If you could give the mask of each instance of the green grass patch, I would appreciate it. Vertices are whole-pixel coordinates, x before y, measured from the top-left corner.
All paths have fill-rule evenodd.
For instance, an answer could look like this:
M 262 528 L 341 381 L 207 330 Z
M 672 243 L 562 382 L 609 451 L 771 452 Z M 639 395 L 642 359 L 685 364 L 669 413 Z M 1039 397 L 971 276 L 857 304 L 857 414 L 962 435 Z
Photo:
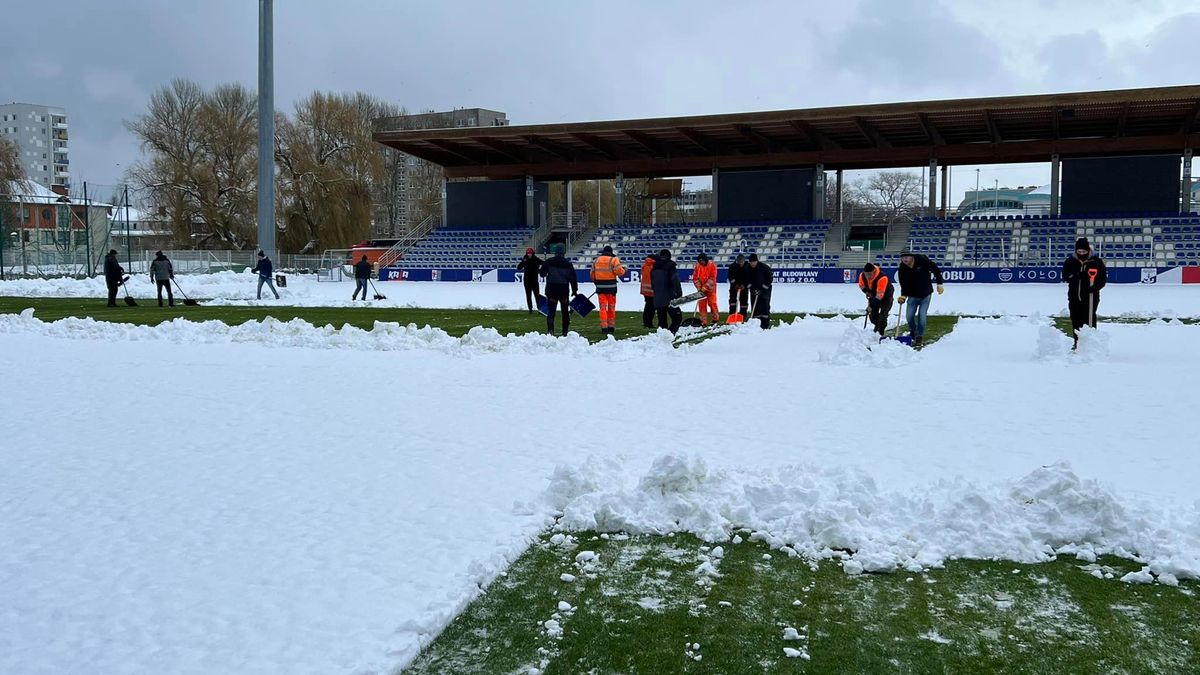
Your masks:
M 565 547 L 542 537 L 433 641 L 404 673 L 526 673 L 533 667 L 546 674 L 601 673 L 673 674 L 678 673 L 1085 673 L 1200 672 L 1200 608 L 1193 583 L 1179 587 L 1126 585 L 1117 579 L 1140 566 L 1125 560 L 1106 558 L 1091 566 L 1070 558 L 1031 566 L 999 561 L 957 561 L 923 574 L 846 575 L 836 561 L 815 564 L 756 542 L 723 543 L 724 558 L 713 558 L 710 546 L 690 535 L 624 537 L 583 533 Z M 575 558 L 585 550 L 598 555 L 594 563 L 580 565 Z M 1092 577 L 1093 568 L 1114 575 L 1110 580 Z M 547 629 L 546 621 L 557 621 L 562 634 Z M 789 628 L 796 639 L 784 639 Z M 573 609 L 559 610 L 562 601 Z
M 542 315 L 521 310 L 395 308 L 368 305 L 345 307 L 245 306 L 212 305 L 160 307 L 152 300 L 140 300 L 137 307 L 120 306 L 113 308 L 106 307 L 104 299 L 22 297 L 0 296 L 0 313 L 16 313 L 32 307 L 37 317 L 47 322 L 70 317 L 88 317 L 101 321 L 147 325 L 154 325 L 177 318 L 199 321 L 217 320 L 232 325 L 272 318 L 282 321 L 301 319 L 315 325 L 348 325 L 370 330 L 376 321 L 435 326 L 454 336 L 462 336 L 475 326 L 491 327 L 504 334 L 522 334 L 546 331 L 546 320 Z M 641 336 L 650 333 L 641 324 L 641 312 L 618 312 L 616 337 L 620 339 Z M 951 331 L 958 317 L 930 316 L 925 342 L 930 343 Z M 594 342 L 603 339 L 595 315 L 584 319 L 572 316 L 571 329 Z M 792 313 L 773 314 L 773 324 L 788 323 L 803 315 Z M 690 342 L 702 341 L 705 337 L 699 336 Z

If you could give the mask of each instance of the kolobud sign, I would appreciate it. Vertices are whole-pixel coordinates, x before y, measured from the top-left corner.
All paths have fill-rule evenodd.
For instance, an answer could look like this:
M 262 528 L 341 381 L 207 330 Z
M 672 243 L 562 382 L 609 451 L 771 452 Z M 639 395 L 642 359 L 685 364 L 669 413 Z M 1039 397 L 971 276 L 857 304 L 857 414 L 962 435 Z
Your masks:
M 947 283 L 1061 283 L 1061 270 L 1056 267 L 1008 267 L 1004 268 L 943 268 L 943 275 Z M 481 281 L 494 272 L 499 282 L 519 282 L 523 277 L 514 269 L 487 270 L 471 269 L 408 269 L 387 268 L 380 270 L 380 280 L 431 281 Z M 820 268 L 792 268 L 780 267 L 772 269 L 774 283 L 781 284 L 809 283 L 854 284 L 861 269 Z M 1167 268 L 1109 267 L 1108 272 L 1108 283 L 1155 283 Z M 639 270 L 630 270 L 622 278 L 623 282 L 635 284 L 641 280 Z M 590 283 L 590 275 L 588 269 L 576 270 L 579 283 Z M 684 283 L 691 280 L 691 268 L 680 266 L 679 275 Z M 726 269 L 720 269 L 718 275 L 719 282 L 726 283 Z M 896 268 L 885 267 L 884 272 L 894 279 Z

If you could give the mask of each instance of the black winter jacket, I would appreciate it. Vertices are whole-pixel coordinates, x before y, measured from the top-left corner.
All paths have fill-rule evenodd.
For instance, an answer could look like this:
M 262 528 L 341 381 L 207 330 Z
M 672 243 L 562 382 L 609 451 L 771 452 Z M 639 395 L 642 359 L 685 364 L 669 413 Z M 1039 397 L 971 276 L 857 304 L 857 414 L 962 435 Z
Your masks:
M 1086 261 L 1082 261 L 1076 256 L 1069 257 L 1064 263 L 1062 269 L 1062 277 L 1068 284 L 1068 297 L 1070 302 L 1087 302 L 1089 293 L 1094 293 L 1098 295 L 1100 290 L 1106 285 L 1107 279 L 1106 267 L 1103 261 L 1095 255 L 1091 255 Z M 1094 283 L 1092 279 L 1091 270 L 1095 270 Z
M 540 273 L 546 280 L 545 295 L 551 299 L 558 300 L 570 298 L 567 293 L 569 287 L 571 296 L 578 293 L 578 282 L 576 272 L 571 262 L 561 255 L 556 255 L 543 263 Z
M 740 266 L 735 262 L 729 266 L 727 273 L 727 280 L 730 286 L 739 286 L 744 287 L 749 284 L 750 270 L 748 263 L 744 263 Z
M 373 271 L 373 267 L 371 263 L 365 261 L 357 262 L 354 267 L 356 279 L 370 279 Z
M 655 308 L 664 308 L 670 306 L 670 301 L 683 296 L 682 285 L 679 278 L 677 265 L 673 260 L 666 258 L 659 258 L 654 264 L 651 273 L 651 282 L 654 293 L 653 299 Z
M 516 269 L 524 272 L 524 284 L 527 286 L 536 286 L 538 277 L 544 263 L 543 260 L 535 255 L 530 255 L 521 260 Z
M 748 285 L 751 293 L 755 293 L 770 292 L 773 279 L 772 271 L 769 265 L 759 261 L 756 267 L 752 267 L 747 263 L 747 271 Z
M 944 285 L 944 279 L 941 271 L 937 265 L 926 256 L 919 254 L 914 254 L 914 264 L 912 268 L 900 262 L 898 276 L 901 295 L 910 298 L 922 299 L 931 295 L 934 289 L 931 280 L 931 274 L 935 278 L 937 285 Z
M 109 254 L 104 257 L 104 273 L 106 280 L 111 280 L 120 281 L 124 273 L 123 269 L 119 263 L 116 255 Z

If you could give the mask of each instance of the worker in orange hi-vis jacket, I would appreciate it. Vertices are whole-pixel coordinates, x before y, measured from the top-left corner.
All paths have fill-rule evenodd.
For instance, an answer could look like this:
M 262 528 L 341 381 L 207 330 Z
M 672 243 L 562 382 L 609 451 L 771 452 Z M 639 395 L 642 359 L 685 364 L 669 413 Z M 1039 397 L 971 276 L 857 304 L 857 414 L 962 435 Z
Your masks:
M 616 304 L 617 283 L 620 277 L 626 272 L 620 260 L 615 254 L 611 246 L 605 246 L 600 256 L 594 261 L 591 272 L 592 280 L 595 286 L 598 299 L 601 334 L 615 334 Z
M 697 257 L 697 261 L 693 271 L 692 281 L 696 289 L 706 295 L 698 301 L 698 311 L 703 325 L 720 322 L 717 291 L 717 265 L 709 259 L 705 253 L 700 253 Z

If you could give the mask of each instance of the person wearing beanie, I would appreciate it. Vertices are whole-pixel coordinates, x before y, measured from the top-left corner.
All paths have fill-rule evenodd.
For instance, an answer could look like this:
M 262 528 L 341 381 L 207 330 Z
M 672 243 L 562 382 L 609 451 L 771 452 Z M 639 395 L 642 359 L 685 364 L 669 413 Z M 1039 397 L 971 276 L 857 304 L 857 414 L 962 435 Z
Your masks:
M 739 253 L 734 261 L 727 270 L 727 281 L 729 285 L 729 314 L 739 313 L 744 314 L 749 313 L 749 295 L 748 291 L 749 275 L 749 269 L 744 255 Z
M 547 299 L 547 331 L 553 335 L 556 312 L 561 311 L 562 317 L 562 329 L 561 336 L 568 335 L 570 319 L 569 299 L 578 292 L 578 283 L 576 271 L 571 262 L 564 257 L 565 246 L 560 243 L 554 246 L 554 256 L 544 262 L 541 268 L 540 275 L 545 278 L 545 295 Z
M 273 264 L 270 258 L 266 255 L 264 251 L 259 250 L 257 254 L 258 260 L 256 264 L 251 271 L 258 272 L 257 299 L 261 299 L 261 289 L 265 283 L 274 295 L 276 299 L 281 298 L 274 285 L 273 276 Z
M 150 265 L 150 273 L 151 281 L 155 284 L 157 292 L 158 306 L 162 308 L 163 302 L 162 297 L 164 288 L 166 290 L 169 302 L 169 306 L 174 306 L 172 289 L 170 284 L 174 277 L 173 268 L 172 264 L 161 250 L 156 252 L 155 258 Z
M 1107 282 L 1106 266 L 1098 256 L 1093 255 L 1090 243 L 1087 238 L 1078 238 L 1075 247 L 1075 254 L 1064 261 L 1062 268 L 1062 279 L 1068 283 L 1068 307 L 1073 330 L 1074 344 L 1073 349 L 1077 348 L 1080 329 L 1085 325 L 1096 328 L 1096 313 L 1100 299 L 1100 292 Z
M 373 266 L 369 261 L 365 253 L 358 262 L 354 265 L 354 269 L 356 285 L 355 291 L 352 295 L 352 301 L 356 300 L 360 290 L 364 301 L 368 300 L 368 285 L 374 271 Z
M 103 267 L 104 275 L 108 293 L 108 298 L 107 307 L 117 307 L 116 298 L 118 290 L 125 272 L 118 262 L 117 253 L 116 249 L 110 249 L 104 260 Z
M 661 249 L 651 272 L 654 305 L 657 313 L 659 330 L 666 329 L 675 334 L 682 323 L 682 310 L 670 305 L 671 301 L 683 296 L 682 287 L 678 274 L 677 264 L 672 260 L 671 252 L 667 249 Z
M 771 268 L 765 262 L 760 262 L 757 254 L 753 253 L 749 255 L 748 273 L 749 281 L 748 286 L 750 302 L 751 315 L 759 319 L 761 328 L 767 330 L 770 326 L 770 318 L 771 310 L 770 305 L 773 277 Z
M 907 300 L 906 319 L 914 348 L 921 348 L 926 327 L 928 310 L 934 289 L 931 276 L 936 280 L 936 291 L 940 296 L 944 291 L 944 279 L 940 268 L 926 256 L 905 249 L 901 254 L 898 275 L 900 294 L 898 301 L 903 307 Z
M 719 314 L 717 290 L 717 265 L 709 259 L 705 253 L 700 253 L 697 257 L 693 270 L 692 282 L 697 290 L 706 294 L 698 301 L 697 306 L 702 325 L 706 325 L 719 323 Z
M 591 270 L 591 280 L 595 286 L 599 308 L 600 330 L 602 334 L 615 334 L 616 308 L 616 299 L 619 279 L 626 271 L 620 259 L 616 256 L 612 247 L 606 244 L 599 256 L 594 261 Z
M 653 254 L 647 254 L 640 271 L 640 292 L 644 299 L 642 318 L 644 329 L 654 330 L 654 320 L 655 314 L 654 293 L 652 281 L 652 273 L 654 265 L 657 261 L 657 256 Z
M 889 313 L 893 303 L 894 288 L 882 271 L 880 267 L 871 263 L 866 263 L 858 278 L 858 286 L 865 295 L 868 303 L 868 317 L 876 332 L 882 337 L 886 334 L 886 329 Z
M 534 248 L 527 248 L 524 258 L 519 262 L 516 269 L 523 274 L 523 281 L 525 296 L 527 301 L 528 313 L 533 314 L 535 307 L 535 302 L 539 295 L 539 277 L 543 262 L 535 253 Z

